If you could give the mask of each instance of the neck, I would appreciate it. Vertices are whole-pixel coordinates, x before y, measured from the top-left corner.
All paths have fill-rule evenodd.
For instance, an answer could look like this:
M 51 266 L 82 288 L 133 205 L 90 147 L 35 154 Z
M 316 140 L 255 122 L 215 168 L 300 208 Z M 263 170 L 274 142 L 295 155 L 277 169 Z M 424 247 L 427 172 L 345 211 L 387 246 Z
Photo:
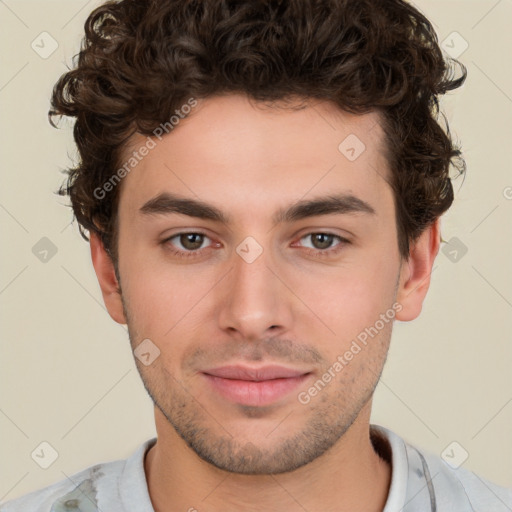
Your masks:
M 369 420 L 371 405 L 371 400 L 352 425 L 333 447 L 312 462 L 291 472 L 271 475 L 245 475 L 232 473 L 219 469 L 199 458 L 177 434 L 158 409 L 154 410 L 159 441 L 147 452 L 144 464 L 149 491 L 155 512 L 199 511 L 220 512 L 244 510 L 248 512 L 307 511 L 317 510 L 343 512 L 379 512 L 383 510 L 387 498 L 391 477 L 391 465 L 377 454 L 370 438 Z

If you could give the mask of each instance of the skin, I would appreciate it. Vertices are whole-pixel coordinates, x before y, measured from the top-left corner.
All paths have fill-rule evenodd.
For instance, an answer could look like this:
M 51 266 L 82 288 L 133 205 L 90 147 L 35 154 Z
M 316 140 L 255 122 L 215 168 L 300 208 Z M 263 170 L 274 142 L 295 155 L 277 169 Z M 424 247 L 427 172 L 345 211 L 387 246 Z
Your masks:
M 299 403 L 298 392 L 307 391 L 350 346 L 355 337 L 398 303 L 397 320 L 410 322 L 420 314 L 440 240 L 438 220 L 412 245 L 407 261 L 399 256 L 393 194 L 388 182 L 390 172 L 383 154 L 384 140 L 377 111 L 357 116 L 342 112 L 327 102 L 311 101 L 301 110 L 265 108 L 241 95 L 230 94 L 199 101 L 192 113 L 158 143 L 122 181 L 119 208 L 119 284 L 112 262 L 97 236 L 91 234 L 91 255 L 107 309 L 116 322 L 128 324 L 132 349 L 149 337 L 161 353 L 148 367 L 135 360 L 146 388 L 153 399 L 158 440 L 144 460 L 150 497 L 157 512 L 201 511 L 381 511 L 385 505 L 391 477 L 390 464 L 378 456 L 368 435 L 372 397 L 388 352 L 393 322 L 389 321 L 347 365 L 307 404 Z M 243 406 L 220 396 L 200 373 L 206 368 L 237 363 L 259 366 L 272 363 L 311 372 L 298 389 L 268 406 Z M 376 213 L 331 213 L 273 225 L 273 214 L 300 201 L 335 193 L 351 194 L 370 204 Z M 142 214 L 140 208 L 163 191 L 209 203 L 229 217 L 229 223 L 200 219 L 179 213 Z M 337 148 L 349 134 L 356 134 L 367 148 L 355 161 L 349 161 Z M 250 235 L 264 249 L 261 255 L 249 264 L 235 250 Z M 177 257 L 172 251 L 190 251 L 191 243 L 176 233 L 201 232 L 195 257 Z M 346 244 L 335 237 L 323 246 L 311 233 L 329 233 L 348 239 Z M 147 139 L 136 134 L 126 152 L 127 157 Z M 322 255 L 328 248 L 341 250 Z

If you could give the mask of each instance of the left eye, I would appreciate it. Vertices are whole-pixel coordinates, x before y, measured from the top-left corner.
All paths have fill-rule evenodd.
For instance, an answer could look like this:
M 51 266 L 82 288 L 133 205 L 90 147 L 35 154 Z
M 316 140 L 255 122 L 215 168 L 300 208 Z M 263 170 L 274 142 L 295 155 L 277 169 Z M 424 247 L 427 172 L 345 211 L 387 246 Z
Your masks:
M 331 248 L 333 243 L 334 239 L 338 239 L 341 243 L 345 240 L 343 238 L 337 235 L 326 233 L 318 232 L 320 233 L 310 233 L 300 239 L 301 241 L 310 238 L 312 244 L 309 248 L 320 250 L 327 250 Z

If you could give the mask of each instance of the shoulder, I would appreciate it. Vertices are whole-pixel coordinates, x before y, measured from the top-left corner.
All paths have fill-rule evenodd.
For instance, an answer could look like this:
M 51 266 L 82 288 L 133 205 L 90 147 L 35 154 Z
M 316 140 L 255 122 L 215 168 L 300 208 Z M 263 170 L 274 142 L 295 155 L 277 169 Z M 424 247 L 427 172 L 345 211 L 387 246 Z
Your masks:
M 411 512 L 423 511 L 452 512 L 472 512 L 479 511 L 508 512 L 512 511 L 512 489 L 497 485 L 461 466 L 462 458 L 458 452 L 463 448 L 454 444 L 452 449 L 443 451 L 443 457 L 417 447 L 409 443 L 392 431 L 384 427 L 371 425 L 374 446 L 379 447 L 382 456 L 392 464 L 391 485 L 385 512 L 400 510 Z M 382 439 L 387 440 L 387 447 L 383 448 Z
M 56 483 L 0 505 L 0 512 L 70 512 L 74 511 L 87 512 L 97 512 L 97 495 L 99 487 L 111 484 L 115 485 L 123 471 L 126 460 L 117 460 L 92 466 Z
M 467 508 L 460 508 L 460 510 L 491 510 L 495 512 L 510 512 L 512 508 L 512 488 L 507 488 L 496 484 L 463 467 L 452 466 L 440 457 L 424 451 L 423 456 L 429 468 L 438 506 L 443 510 L 454 505 L 466 505 Z

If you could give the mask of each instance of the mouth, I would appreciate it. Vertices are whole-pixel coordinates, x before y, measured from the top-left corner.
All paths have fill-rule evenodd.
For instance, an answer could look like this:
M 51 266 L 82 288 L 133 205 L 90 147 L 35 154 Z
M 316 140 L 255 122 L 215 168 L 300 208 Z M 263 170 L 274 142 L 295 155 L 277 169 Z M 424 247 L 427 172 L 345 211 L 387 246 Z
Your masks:
M 283 399 L 307 380 L 312 372 L 273 365 L 256 368 L 236 365 L 237 366 L 227 366 L 205 370 L 202 374 L 214 392 L 230 401 L 241 405 L 252 406 L 264 406 L 273 404 Z

